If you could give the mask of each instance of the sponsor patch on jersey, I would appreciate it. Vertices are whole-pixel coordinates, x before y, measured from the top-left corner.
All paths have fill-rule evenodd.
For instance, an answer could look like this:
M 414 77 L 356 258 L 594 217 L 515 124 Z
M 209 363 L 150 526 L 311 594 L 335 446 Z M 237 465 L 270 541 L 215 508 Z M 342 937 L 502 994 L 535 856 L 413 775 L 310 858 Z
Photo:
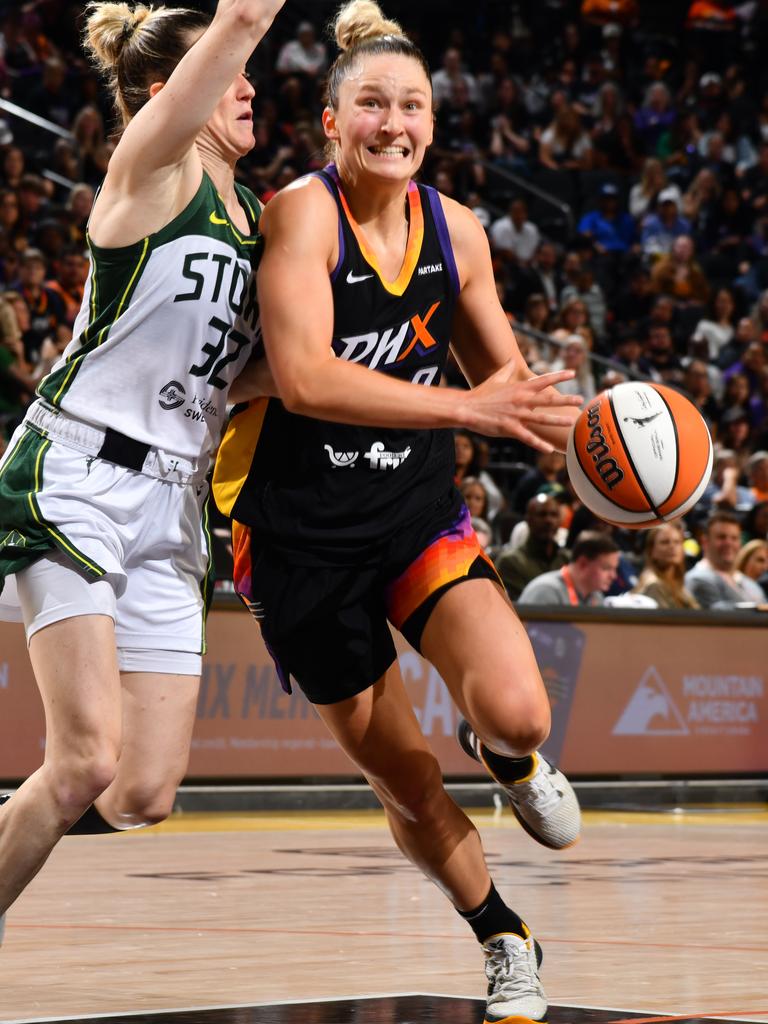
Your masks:
M 434 264 L 426 264 L 418 267 L 417 272 L 418 276 L 422 276 L 442 272 L 443 270 L 443 263 L 436 263 Z
M 364 458 L 369 461 L 370 468 L 373 470 L 379 470 L 396 469 L 403 464 L 411 452 L 411 447 L 399 452 L 385 451 L 385 445 L 381 442 L 374 442 L 368 452 L 364 453 Z
M 336 452 L 329 444 L 323 445 L 328 454 L 331 465 L 335 468 L 350 468 L 354 467 L 359 455 L 358 451 L 342 452 Z
M 181 383 L 172 379 L 162 387 L 159 394 L 159 405 L 165 410 L 174 410 L 185 404 L 186 390 Z

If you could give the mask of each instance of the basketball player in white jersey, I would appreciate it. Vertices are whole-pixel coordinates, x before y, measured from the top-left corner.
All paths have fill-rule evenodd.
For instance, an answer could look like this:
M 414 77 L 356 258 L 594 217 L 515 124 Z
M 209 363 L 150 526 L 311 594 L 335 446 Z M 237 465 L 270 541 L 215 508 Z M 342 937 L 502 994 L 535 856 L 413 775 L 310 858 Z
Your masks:
M 247 360 L 256 336 L 257 312 L 253 279 L 259 207 L 254 195 L 234 184 L 235 163 L 253 147 L 251 104 L 254 92 L 243 69 L 284 0 L 220 0 L 213 19 L 193 10 L 98 2 L 89 6 L 85 47 L 108 78 L 124 128 L 90 218 L 91 273 L 72 341 L 46 381 L 0 464 L 0 583 L 15 574 L 34 672 L 46 712 L 45 762 L 0 809 L 0 915 L 16 899 L 66 831 L 97 832 L 139 827 L 164 819 L 186 766 L 200 677 L 208 555 L 204 510 L 207 463 L 218 442 L 230 385 Z

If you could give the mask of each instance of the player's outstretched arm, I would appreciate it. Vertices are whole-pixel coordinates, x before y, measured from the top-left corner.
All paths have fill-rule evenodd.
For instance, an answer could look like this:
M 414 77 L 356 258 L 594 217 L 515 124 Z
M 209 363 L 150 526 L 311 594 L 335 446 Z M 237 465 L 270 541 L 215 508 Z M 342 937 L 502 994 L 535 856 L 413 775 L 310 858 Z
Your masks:
M 151 176 L 155 171 L 181 162 L 194 144 L 196 137 L 212 115 L 216 106 L 269 28 L 285 0 L 219 0 L 213 20 L 207 29 L 181 60 L 163 86 L 128 124 L 112 159 L 110 168 L 114 174 L 124 174 L 132 180 L 137 176 Z
M 457 359 L 469 383 L 474 387 L 484 387 L 483 382 L 492 382 L 502 372 L 519 381 L 529 381 L 534 376 L 523 358 L 512 330 L 497 296 L 489 246 L 484 230 L 477 219 L 466 207 L 442 197 L 460 276 L 461 289 L 455 317 L 452 346 Z M 535 434 L 560 451 L 565 451 L 570 427 L 577 417 L 583 399 L 573 396 L 567 402 L 550 384 L 538 392 L 542 408 L 553 405 L 564 406 L 559 410 L 565 422 L 557 424 L 530 421 Z M 542 375 L 539 382 L 550 375 Z
M 544 395 L 549 384 L 572 377 L 568 371 L 529 380 L 519 380 L 513 363 L 502 368 L 474 392 L 410 384 L 336 358 L 331 347 L 333 327 L 333 304 L 329 272 L 335 264 L 338 226 L 336 206 L 320 181 L 307 178 L 276 196 L 266 207 L 260 223 L 265 239 L 265 250 L 257 276 L 262 327 L 266 351 L 279 395 L 289 411 L 332 421 L 384 427 L 430 428 L 464 426 L 487 435 L 515 436 L 541 450 L 552 449 L 529 428 L 568 427 L 572 400 L 551 389 Z

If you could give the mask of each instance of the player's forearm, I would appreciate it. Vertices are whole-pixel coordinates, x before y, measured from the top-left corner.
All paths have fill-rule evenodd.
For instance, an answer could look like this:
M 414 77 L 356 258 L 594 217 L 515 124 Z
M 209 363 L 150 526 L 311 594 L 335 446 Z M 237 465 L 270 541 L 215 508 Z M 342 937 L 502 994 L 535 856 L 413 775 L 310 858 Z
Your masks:
M 337 359 L 332 359 L 300 372 L 283 374 L 278 385 L 279 394 L 286 408 L 291 412 L 329 421 L 387 428 L 432 429 L 456 426 L 469 426 L 472 418 L 466 392 L 457 389 L 420 386 L 396 379 L 363 366 Z

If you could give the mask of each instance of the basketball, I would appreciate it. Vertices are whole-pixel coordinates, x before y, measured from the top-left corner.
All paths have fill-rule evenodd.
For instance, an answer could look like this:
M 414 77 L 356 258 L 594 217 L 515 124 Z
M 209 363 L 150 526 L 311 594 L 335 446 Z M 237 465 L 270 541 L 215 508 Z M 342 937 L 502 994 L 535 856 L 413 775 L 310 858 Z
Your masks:
M 696 407 L 680 393 L 668 387 L 648 382 L 625 382 L 597 395 L 580 414 L 569 436 L 566 456 L 568 472 L 576 494 L 585 505 L 607 522 L 627 528 L 645 528 L 679 518 L 699 500 L 708 483 L 712 469 L 713 451 L 709 429 Z

